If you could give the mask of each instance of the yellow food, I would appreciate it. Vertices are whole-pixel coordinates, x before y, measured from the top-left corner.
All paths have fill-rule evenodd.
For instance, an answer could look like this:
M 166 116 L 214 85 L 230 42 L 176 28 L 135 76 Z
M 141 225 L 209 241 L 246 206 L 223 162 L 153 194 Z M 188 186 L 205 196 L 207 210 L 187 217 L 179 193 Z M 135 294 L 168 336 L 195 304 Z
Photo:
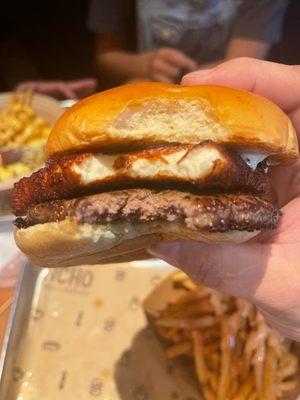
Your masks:
M 203 398 L 207 400 L 256 400 L 289 399 L 289 393 L 297 388 L 300 370 L 297 358 L 293 353 L 293 344 L 288 340 L 281 337 L 266 324 L 262 316 L 256 308 L 245 301 L 221 294 L 200 285 L 195 285 L 184 273 L 180 272 L 171 276 L 174 284 L 185 291 L 176 301 L 169 303 L 155 322 L 158 335 L 170 343 L 166 351 L 166 357 L 172 358 L 184 355 L 193 358 L 197 377 L 199 382 Z
M 50 131 L 50 127 L 42 117 L 38 115 L 32 106 L 32 96 L 31 92 L 25 92 L 20 94 L 14 94 L 6 108 L 0 114 L 0 182 L 28 174 L 43 163 L 43 149 Z M 2 161 L 1 152 L 9 149 L 24 149 L 24 155 L 16 162 L 7 164 Z

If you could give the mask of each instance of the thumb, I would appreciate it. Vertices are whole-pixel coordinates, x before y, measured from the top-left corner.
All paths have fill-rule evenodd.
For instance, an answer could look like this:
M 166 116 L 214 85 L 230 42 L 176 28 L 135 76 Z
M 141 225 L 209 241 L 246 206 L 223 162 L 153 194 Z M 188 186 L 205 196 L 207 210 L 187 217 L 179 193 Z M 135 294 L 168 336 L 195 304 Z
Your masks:
M 263 96 L 274 102 L 287 112 L 295 110 L 299 105 L 299 96 L 295 95 L 291 96 L 291 93 L 295 93 L 295 88 L 300 87 L 300 66 L 293 66 L 278 64 L 277 63 L 242 57 L 233 59 L 220 64 L 213 68 L 204 70 L 195 71 L 184 76 L 181 83 L 186 86 L 197 85 L 222 85 L 250 91 Z
M 263 245 L 258 243 L 238 244 L 206 244 L 190 241 L 192 242 L 184 242 L 161 244 L 148 250 L 153 256 L 160 258 L 172 265 L 179 268 L 185 272 L 196 282 L 201 283 L 209 287 L 235 296 L 253 300 L 265 273 L 270 245 Z

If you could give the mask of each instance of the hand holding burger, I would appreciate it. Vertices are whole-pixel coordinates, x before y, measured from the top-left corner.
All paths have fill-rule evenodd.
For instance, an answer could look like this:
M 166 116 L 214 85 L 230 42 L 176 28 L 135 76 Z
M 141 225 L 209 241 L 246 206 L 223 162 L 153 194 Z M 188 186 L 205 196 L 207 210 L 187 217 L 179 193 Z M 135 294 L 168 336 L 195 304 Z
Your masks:
M 300 341 L 300 252 L 299 244 L 300 238 L 300 164 L 298 160 L 295 164 L 288 166 L 280 166 L 271 168 L 269 177 L 282 213 L 277 229 L 255 238 L 256 243 L 247 243 L 239 245 L 210 245 L 191 242 L 162 245 L 152 248 L 151 253 L 166 260 L 184 270 L 195 280 L 213 288 L 235 296 L 245 298 L 256 304 L 264 314 L 268 322 L 283 334 L 293 339 Z M 238 89 L 249 90 L 264 96 L 279 105 L 289 116 L 299 135 L 300 129 L 300 66 L 288 66 L 251 59 L 242 58 L 227 62 L 211 70 L 197 72 L 186 76 L 183 80 L 183 85 L 228 85 Z

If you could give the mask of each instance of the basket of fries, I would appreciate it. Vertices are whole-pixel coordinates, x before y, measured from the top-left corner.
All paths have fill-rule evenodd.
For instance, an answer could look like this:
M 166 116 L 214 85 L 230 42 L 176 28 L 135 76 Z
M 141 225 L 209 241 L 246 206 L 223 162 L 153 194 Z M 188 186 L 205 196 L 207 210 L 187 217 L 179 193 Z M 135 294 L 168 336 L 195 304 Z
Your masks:
M 145 301 L 143 306 L 149 322 L 163 346 L 166 356 L 170 361 L 174 360 L 176 368 L 186 369 L 187 359 L 193 367 L 195 379 L 197 383 L 198 397 L 205 400 L 273 400 L 278 399 L 295 400 L 300 393 L 300 356 L 299 347 L 291 341 L 282 337 L 268 326 L 260 313 L 254 306 L 243 300 L 232 297 L 194 283 L 181 271 L 171 276 L 155 289 Z
M 58 102 L 50 97 L 38 94 L 33 94 L 29 91 L 19 93 L 4 93 L 0 94 L 0 205 L 0 214 L 6 213 L 9 209 L 9 202 L 10 192 L 15 181 L 21 177 L 29 174 L 34 170 L 43 164 L 43 149 L 51 127 L 63 111 Z

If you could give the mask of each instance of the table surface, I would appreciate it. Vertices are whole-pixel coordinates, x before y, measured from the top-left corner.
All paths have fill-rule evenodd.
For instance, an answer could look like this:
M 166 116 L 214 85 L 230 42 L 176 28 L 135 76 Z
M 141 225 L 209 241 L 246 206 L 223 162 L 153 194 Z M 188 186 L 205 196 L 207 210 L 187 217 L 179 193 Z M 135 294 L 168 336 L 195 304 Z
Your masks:
M 14 293 L 14 289 L 0 289 L 0 349 L 2 346 L 3 338 L 4 336 L 8 318 L 11 307 L 13 300 Z

